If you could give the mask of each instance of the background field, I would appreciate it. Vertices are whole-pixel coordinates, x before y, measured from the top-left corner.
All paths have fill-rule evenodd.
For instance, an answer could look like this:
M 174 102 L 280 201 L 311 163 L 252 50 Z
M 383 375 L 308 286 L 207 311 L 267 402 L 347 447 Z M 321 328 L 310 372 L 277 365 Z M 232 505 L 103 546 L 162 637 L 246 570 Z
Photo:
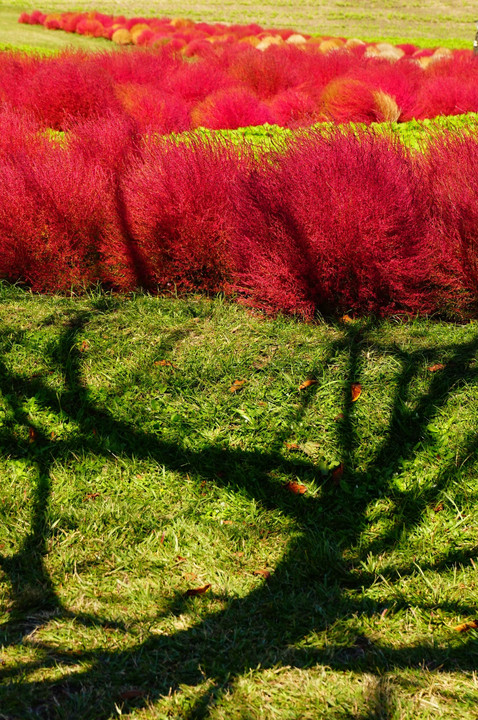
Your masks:
M 36 27 L 16 27 L 16 20 L 21 11 L 37 9 L 45 12 L 95 9 L 110 14 L 161 16 L 181 16 L 203 21 L 241 23 L 258 22 L 266 27 L 293 27 L 299 31 L 315 34 L 326 34 L 367 39 L 420 39 L 423 45 L 448 44 L 471 47 L 475 32 L 474 21 L 478 13 L 476 3 L 467 0 L 461 2 L 425 0 L 410 2 L 403 0 L 366 0 L 362 2 L 307 0 L 298 1 L 286 0 L 278 4 L 270 2 L 258 4 L 252 0 L 243 0 L 239 2 L 216 0 L 201 2 L 190 0 L 168 2 L 161 0 L 153 3 L 140 0 L 126 0 L 122 3 L 115 0 L 86 0 L 82 2 L 19 0 L 12 0 L 0 6 L 0 43 L 28 43 L 41 47 L 53 47 L 65 41 L 83 45 L 84 40 L 60 39 L 63 34 L 49 31 Z M 105 42 L 95 40 L 87 41 L 88 45 L 104 47 Z

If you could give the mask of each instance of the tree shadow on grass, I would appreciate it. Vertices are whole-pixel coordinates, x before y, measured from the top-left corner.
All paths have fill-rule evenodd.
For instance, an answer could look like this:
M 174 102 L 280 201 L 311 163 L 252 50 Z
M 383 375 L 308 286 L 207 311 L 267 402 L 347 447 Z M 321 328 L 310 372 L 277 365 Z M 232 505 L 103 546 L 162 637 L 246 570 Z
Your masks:
M 354 469 L 358 441 L 350 384 L 361 380 L 364 349 L 372 323 L 359 329 L 345 326 L 330 350 L 326 366 L 337 352 L 348 352 L 348 370 L 344 385 L 342 417 L 337 426 L 337 441 L 346 470 L 340 484 L 325 478 L 323 492 L 316 496 L 296 496 L 284 492 L 270 475 L 274 469 L 303 480 L 318 476 L 312 460 L 290 460 L 281 453 L 286 434 L 276 437 L 275 451 L 265 452 L 210 446 L 197 451 L 143 432 L 132 423 L 121 421 L 93 403 L 82 376 L 83 357 L 78 347 L 78 336 L 97 313 L 106 311 L 93 303 L 91 311 L 73 313 L 51 353 L 51 363 L 62 369 L 65 389 L 60 393 L 61 409 L 81 428 L 77 439 L 53 443 L 26 415 L 19 398 L 41 394 L 44 407 L 58 408 L 58 396 L 40 379 L 15 375 L 0 359 L 0 392 L 8 398 L 17 423 L 33 431 L 37 475 L 29 533 L 14 556 L 0 557 L 0 566 L 11 588 L 10 619 L 0 630 L 3 646 L 12 645 L 53 618 L 70 618 L 80 626 L 112 626 L 110 619 L 93 614 L 75 614 L 62 605 L 44 561 L 50 530 L 48 520 L 52 465 L 77 451 L 110 458 L 108 439 L 113 437 L 122 457 L 153 460 L 170 470 L 193 472 L 206 480 L 245 493 L 268 509 L 278 510 L 295 521 L 298 531 L 268 581 L 242 598 L 230 598 L 225 609 L 213 612 L 193 626 L 169 635 L 151 636 L 124 650 L 93 649 L 64 651 L 39 641 L 34 646 L 44 652 L 44 660 L 1 668 L 5 709 L 18 707 L 21 696 L 38 698 L 30 717 L 50 718 L 63 717 L 76 705 L 75 718 L 90 718 L 93 706 L 95 720 L 115 717 L 119 703 L 127 715 L 131 707 L 143 707 L 185 685 L 199 685 L 209 680 L 207 689 L 182 716 L 190 718 L 208 718 L 214 705 L 248 670 L 286 665 L 297 668 L 322 665 L 342 671 L 368 672 L 377 675 L 376 688 L 370 693 L 368 718 L 393 716 L 393 696 L 380 676 L 394 669 L 421 668 L 476 670 L 478 662 L 478 647 L 471 637 L 455 648 L 422 643 L 399 647 L 380 645 L 361 635 L 353 618 L 376 616 L 384 608 L 358 591 L 372 586 L 375 574 L 357 569 L 347 559 L 347 550 L 356 546 L 368 524 L 367 509 L 371 503 L 391 492 L 393 475 L 405 460 L 415 457 L 417 443 L 427 444 L 425 428 L 459 386 L 478 381 L 478 371 L 471 366 L 478 349 L 478 334 L 471 342 L 409 352 L 391 347 L 374 346 L 394 354 L 400 366 L 387 433 L 365 470 Z M 476 454 L 478 439 L 472 432 L 463 445 L 463 455 L 446 466 L 427 493 L 393 489 L 402 536 L 411 536 L 420 525 L 424 512 L 448 486 L 460 462 L 465 463 Z M 411 384 L 426 362 L 432 362 L 438 349 L 450 357 L 445 368 L 435 375 L 411 410 L 404 410 Z M 468 561 L 473 553 L 451 547 L 421 568 L 441 572 Z M 9 428 L 0 429 L 0 444 L 10 457 L 32 457 L 29 440 L 18 441 Z M 82 662 L 83 669 L 58 682 L 29 677 L 39 668 L 55 664 L 64 667 Z M 361 548 L 361 558 L 377 550 L 390 551 L 397 539 L 397 525 L 393 525 Z M 416 601 L 421 610 L 450 611 L 463 616 L 473 615 L 476 607 L 463 603 Z M 329 629 L 346 622 L 341 633 L 321 648 L 306 644 L 308 635 Z M 177 595 L 165 612 L 179 614 L 201 600 Z M 383 574 L 391 581 L 411 575 L 417 567 L 392 565 Z M 294 414 L 303 415 L 314 394 L 312 388 Z M 141 687 L 136 696 L 121 697 L 121 687 Z M 165 339 L 168 348 L 185 335 L 180 333 Z M 407 607 L 407 598 L 395 597 L 395 608 Z M 120 622 L 115 627 L 127 632 Z

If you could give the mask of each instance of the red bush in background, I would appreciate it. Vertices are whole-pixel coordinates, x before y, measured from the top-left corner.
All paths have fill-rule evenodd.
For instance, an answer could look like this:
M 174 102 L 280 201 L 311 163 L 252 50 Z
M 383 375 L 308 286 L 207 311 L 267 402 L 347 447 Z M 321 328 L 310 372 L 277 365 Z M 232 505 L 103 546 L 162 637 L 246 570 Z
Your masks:
M 338 132 L 328 137 L 312 133 L 297 141 L 273 167 L 267 166 L 261 175 L 246 179 L 244 191 L 239 195 L 242 241 L 245 246 L 240 256 L 244 259 L 239 275 L 243 286 L 257 302 L 267 308 L 297 312 L 310 316 L 317 310 L 324 312 L 349 310 L 385 313 L 404 308 L 413 311 L 430 309 L 432 301 L 426 289 L 431 260 L 427 240 L 427 192 L 422 183 L 423 174 L 403 146 L 380 136 L 343 134 Z
M 160 142 L 150 141 L 131 165 L 124 180 L 124 197 L 132 238 L 147 267 L 147 276 L 142 280 L 146 286 L 172 289 L 174 285 L 184 289 L 222 290 L 233 271 L 231 259 L 231 246 L 238 227 L 232 200 L 238 191 L 239 176 L 246 174 L 251 161 L 248 153 L 229 146 L 197 141 L 186 144 L 178 144 L 165 140 Z M 130 264 L 131 282 L 133 288 L 138 283 Z
M 476 298 L 478 294 L 478 179 L 476 171 L 478 160 L 478 140 L 471 135 L 438 137 L 433 143 L 432 149 L 426 156 L 428 174 L 427 183 L 431 200 L 431 213 L 430 226 L 436 252 L 437 287 L 443 291 L 448 288 L 453 301 L 458 304 L 465 301 L 467 290 Z
M 119 107 L 110 77 L 99 69 L 93 58 L 84 53 L 67 51 L 54 58 L 48 58 L 46 62 L 38 61 L 35 71 L 23 80 L 17 104 L 26 110 L 34 113 L 43 126 L 57 130 L 63 130 L 69 117 L 80 119 L 107 112 Z
M 35 291 L 54 292 L 89 286 L 98 280 L 97 243 L 105 224 L 103 212 L 104 202 L 102 195 L 107 178 L 101 169 L 85 162 L 64 149 L 50 147 L 47 152 L 29 157 L 18 153 L 0 161 L 0 276 L 26 283 Z
M 262 102 L 249 89 L 236 88 L 229 90 L 221 90 L 211 94 L 203 101 L 195 106 L 191 114 L 192 128 L 203 126 L 216 130 L 229 128 L 233 129 L 241 127 L 256 126 L 274 122 L 274 117 L 266 104 Z

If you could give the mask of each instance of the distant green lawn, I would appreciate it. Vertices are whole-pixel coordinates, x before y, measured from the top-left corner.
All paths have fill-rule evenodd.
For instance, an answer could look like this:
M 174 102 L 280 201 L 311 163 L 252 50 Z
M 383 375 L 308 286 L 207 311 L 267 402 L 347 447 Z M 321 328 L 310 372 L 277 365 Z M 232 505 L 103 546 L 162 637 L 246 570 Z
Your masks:
M 288 318 L 267 319 L 221 299 L 124 297 L 96 293 L 82 298 L 38 297 L 3 286 L 0 307 L 0 578 L 0 709 L 7 718 L 114 718 L 121 713 L 136 718 L 395 718 L 476 717 L 478 634 L 472 626 L 459 633 L 455 626 L 475 620 L 477 598 L 478 322 L 456 325 L 430 320 L 354 320 L 350 322 L 305 324 Z M 352 383 L 361 385 L 361 395 L 352 402 Z M 300 391 L 306 379 L 317 381 Z

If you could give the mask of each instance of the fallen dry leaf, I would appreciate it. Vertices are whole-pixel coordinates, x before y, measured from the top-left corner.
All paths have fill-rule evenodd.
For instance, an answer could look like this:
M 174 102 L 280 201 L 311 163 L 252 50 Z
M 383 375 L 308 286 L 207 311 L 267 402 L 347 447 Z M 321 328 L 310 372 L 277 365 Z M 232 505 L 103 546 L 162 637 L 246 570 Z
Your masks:
M 348 315 L 346 314 L 341 317 L 341 322 L 346 324 L 349 323 L 353 322 L 353 318 L 352 318 Z
M 319 382 L 315 379 L 307 379 L 298 387 L 299 391 L 316 384 Z
M 453 628 L 456 632 L 466 632 L 473 629 L 478 629 L 478 620 L 471 620 L 473 621 L 463 623 L 458 625 Z
M 334 484 L 334 485 L 338 485 L 344 473 L 344 465 L 345 464 L 341 463 L 331 471 L 331 478 Z
M 182 556 L 178 555 L 176 558 L 177 563 L 185 562 L 188 559 Z
M 285 488 L 291 492 L 295 494 L 300 494 L 300 495 L 305 493 L 307 489 L 305 485 L 295 482 L 290 481 L 285 484 Z
M 122 700 L 128 700 L 137 698 L 142 697 L 146 694 L 144 690 L 138 689 L 132 689 L 124 691 L 118 696 Z
M 171 363 L 170 361 L 166 360 L 162 359 L 164 360 L 155 361 L 154 363 L 156 366 L 169 367 L 175 368 L 176 366 Z
M 224 525 L 233 525 L 233 521 L 231 520 L 221 520 L 221 524 Z
M 439 503 L 438 505 L 434 507 L 434 512 L 436 513 L 441 511 L 445 508 L 444 507 L 443 503 Z
M 100 497 L 100 493 L 96 492 L 92 492 L 94 493 L 87 493 L 83 499 L 83 501 L 94 500 L 99 497 Z
M 437 363 L 433 365 L 432 365 L 427 368 L 429 370 L 428 371 L 433 373 L 438 371 L 444 369 L 445 365 L 441 363 Z
M 32 427 L 30 425 L 29 430 L 29 442 L 31 443 L 35 442 L 37 438 L 37 434 L 36 430 Z
M 246 381 L 244 380 L 235 380 L 229 389 L 229 392 L 234 393 L 241 389 L 243 389 L 242 388 Z
M 79 348 L 79 351 L 81 352 L 85 352 L 89 349 L 90 345 L 89 344 L 85 339 L 81 344 Z
M 360 383 L 352 383 L 351 388 L 351 396 L 352 402 L 353 402 L 357 401 L 361 394 L 362 390 Z
M 258 576 L 262 576 L 267 579 L 270 577 L 271 573 L 271 572 L 265 569 L 258 569 L 260 570 L 255 570 L 253 571 L 253 575 Z
M 286 449 L 290 451 L 296 451 L 300 449 L 300 446 L 296 443 L 287 443 L 286 441 L 285 445 Z
M 194 596 L 201 595 L 205 593 L 211 588 L 211 584 L 206 584 L 205 586 L 201 587 L 188 589 L 185 594 L 187 596 Z

